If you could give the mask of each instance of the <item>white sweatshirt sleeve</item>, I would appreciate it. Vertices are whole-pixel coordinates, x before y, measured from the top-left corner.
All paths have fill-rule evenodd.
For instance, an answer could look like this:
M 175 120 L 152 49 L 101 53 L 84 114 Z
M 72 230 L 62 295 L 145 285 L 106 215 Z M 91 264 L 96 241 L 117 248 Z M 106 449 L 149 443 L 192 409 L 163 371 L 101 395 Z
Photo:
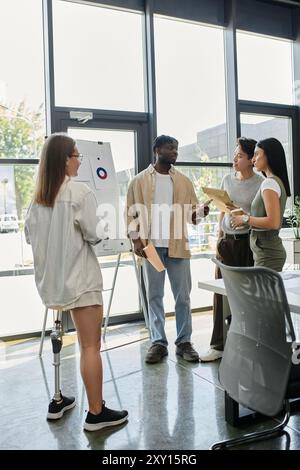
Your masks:
M 98 243 L 105 237 L 104 228 L 101 221 L 99 219 L 96 214 L 97 210 L 97 201 L 95 196 L 92 192 L 88 192 L 83 199 L 76 212 L 75 218 L 75 222 L 79 225 L 83 235 L 84 240 L 93 245 Z

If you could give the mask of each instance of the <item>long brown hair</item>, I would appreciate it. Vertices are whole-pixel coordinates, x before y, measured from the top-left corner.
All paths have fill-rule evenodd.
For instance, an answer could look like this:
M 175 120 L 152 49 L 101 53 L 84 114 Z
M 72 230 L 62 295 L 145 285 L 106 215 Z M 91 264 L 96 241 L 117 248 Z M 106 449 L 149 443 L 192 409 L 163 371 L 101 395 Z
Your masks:
M 42 149 L 38 173 L 34 198 L 34 202 L 49 207 L 53 207 L 57 195 L 66 175 L 66 166 L 67 158 L 73 153 L 76 143 L 69 135 L 62 133 L 55 133 L 48 137 Z

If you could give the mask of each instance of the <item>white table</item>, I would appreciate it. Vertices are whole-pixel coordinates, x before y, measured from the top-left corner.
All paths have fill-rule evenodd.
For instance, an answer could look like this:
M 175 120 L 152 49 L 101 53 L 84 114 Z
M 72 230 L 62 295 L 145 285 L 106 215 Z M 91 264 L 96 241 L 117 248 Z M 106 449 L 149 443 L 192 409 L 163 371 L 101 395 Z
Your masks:
M 280 274 L 283 279 L 290 311 L 294 314 L 300 314 L 300 270 L 293 271 L 286 271 Z M 224 296 L 223 307 L 223 320 L 231 313 L 228 309 L 227 295 L 223 279 L 217 279 L 219 280 L 198 281 L 198 287 L 200 288 Z M 236 402 L 225 392 L 225 421 L 232 425 L 237 426 L 244 422 L 245 418 L 240 412 L 239 404 Z M 226 338 L 226 328 L 223 322 L 224 328 L 224 342 Z M 246 418 L 249 418 L 249 412 L 247 412 Z M 296 317 L 299 315 L 291 315 Z
M 288 302 L 291 312 L 300 314 L 300 270 L 296 270 L 294 271 L 284 271 L 281 275 L 283 279 L 287 297 Z M 225 296 L 227 295 L 226 292 L 223 279 L 219 279 L 217 280 L 199 281 L 197 286 L 201 289 L 207 290 Z

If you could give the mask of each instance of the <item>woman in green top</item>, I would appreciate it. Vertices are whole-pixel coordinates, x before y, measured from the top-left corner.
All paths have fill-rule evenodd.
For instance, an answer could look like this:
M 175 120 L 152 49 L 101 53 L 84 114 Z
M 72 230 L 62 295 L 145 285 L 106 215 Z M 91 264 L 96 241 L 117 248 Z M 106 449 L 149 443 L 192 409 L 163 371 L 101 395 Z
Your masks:
M 252 202 L 250 214 L 245 214 L 236 216 L 232 215 L 232 227 L 237 230 L 247 222 L 251 227 L 250 244 L 255 262 L 255 266 L 264 266 L 272 269 L 276 271 L 282 271 L 286 258 L 286 253 L 279 235 L 279 230 L 281 228 L 287 197 L 291 196 L 286 164 L 285 153 L 282 145 L 276 138 L 268 138 L 258 142 L 256 146 L 253 159 L 253 163 L 256 169 L 266 177 Z

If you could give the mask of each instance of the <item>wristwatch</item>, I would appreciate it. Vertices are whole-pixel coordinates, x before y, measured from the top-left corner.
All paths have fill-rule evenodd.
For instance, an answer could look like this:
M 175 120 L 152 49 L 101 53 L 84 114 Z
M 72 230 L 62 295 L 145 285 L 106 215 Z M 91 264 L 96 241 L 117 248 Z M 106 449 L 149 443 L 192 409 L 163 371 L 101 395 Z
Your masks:
M 244 223 L 249 223 L 250 216 L 249 214 L 246 214 L 242 215 L 243 224 Z

